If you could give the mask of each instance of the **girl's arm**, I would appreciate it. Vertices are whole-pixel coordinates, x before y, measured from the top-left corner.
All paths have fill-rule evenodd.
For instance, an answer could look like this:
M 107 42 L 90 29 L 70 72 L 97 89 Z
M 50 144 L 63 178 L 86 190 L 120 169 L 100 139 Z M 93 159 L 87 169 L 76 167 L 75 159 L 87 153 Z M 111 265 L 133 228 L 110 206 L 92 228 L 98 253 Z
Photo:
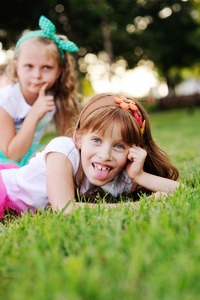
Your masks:
M 158 176 L 148 173 L 143 170 L 143 167 L 147 154 L 145 150 L 141 148 L 136 146 L 132 146 L 130 149 L 128 156 L 129 161 L 126 168 L 127 173 L 133 182 L 153 192 L 157 192 L 159 191 L 169 193 L 173 193 L 174 190 L 179 186 L 179 182 L 169 179 Z
M 44 116 L 46 112 L 53 110 L 54 101 L 52 96 L 45 96 L 46 84 L 41 89 L 38 98 L 34 104 L 33 104 L 32 108 L 29 113 L 26 117 L 18 133 L 15 132 L 14 122 L 11 116 L 2 108 L 0 108 L 0 148 L 1 150 L 7 158 L 17 161 L 20 161 L 27 152 L 31 146 L 36 129 L 38 121 Z
M 24 121 L 21 128 L 17 134 L 16 135 L 15 129 L 14 122 L 12 118 L 4 109 L 0 108 L 0 148 L 6 157 L 15 161 L 20 161 L 30 148 L 33 138 L 37 124 L 32 118 L 27 117 Z
M 49 200 L 52 206 L 52 211 L 61 211 L 67 204 L 71 200 L 75 200 L 75 195 L 73 177 L 73 167 L 71 162 L 64 154 L 56 152 L 52 152 L 47 155 L 46 161 L 47 165 L 47 175 L 46 180 L 47 192 Z M 73 207 L 73 203 L 71 202 L 66 209 L 64 213 L 69 213 Z

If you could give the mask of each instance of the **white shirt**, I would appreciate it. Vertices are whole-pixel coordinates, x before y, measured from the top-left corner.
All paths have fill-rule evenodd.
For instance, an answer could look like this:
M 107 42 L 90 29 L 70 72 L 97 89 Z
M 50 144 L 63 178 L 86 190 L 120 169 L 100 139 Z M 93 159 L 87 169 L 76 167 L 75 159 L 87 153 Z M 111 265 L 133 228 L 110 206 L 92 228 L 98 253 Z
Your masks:
M 19 82 L 14 84 L 10 84 L 1 89 L 0 90 L 0 107 L 1 107 L 13 118 L 15 126 L 16 133 L 19 131 L 25 118 L 31 110 L 32 106 L 29 105 L 25 100 L 21 91 Z M 55 113 L 56 109 L 54 106 L 54 110 L 50 112 L 47 112 L 43 118 L 38 122 L 37 126 L 32 143 L 33 144 L 39 144 L 40 140 L 42 137 L 45 131 L 47 126 L 52 119 Z
M 75 176 L 78 170 L 80 160 L 79 157 L 79 151 L 76 147 L 72 138 L 66 137 L 56 137 L 48 144 L 42 152 L 38 152 L 35 157 L 30 160 L 29 164 L 17 169 L 1 170 L 2 178 L 7 190 L 7 193 L 11 199 L 19 199 L 31 206 L 35 208 L 39 208 L 44 209 L 45 205 L 49 202 L 46 187 L 46 172 L 47 174 L 46 155 L 50 152 L 58 152 L 63 154 L 71 161 L 73 168 L 73 176 Z M 132 185 L 132 181 L 124 170 L 112 181 L 101 187 L 101 188 L 110 193 L 115 197 L 123 193 L 127 193 L 131 191 Z M 86 179 L 83 184 L 80 190 L 81 194 L 85 193 L 88 189 L 92 187 L 91 183 Z

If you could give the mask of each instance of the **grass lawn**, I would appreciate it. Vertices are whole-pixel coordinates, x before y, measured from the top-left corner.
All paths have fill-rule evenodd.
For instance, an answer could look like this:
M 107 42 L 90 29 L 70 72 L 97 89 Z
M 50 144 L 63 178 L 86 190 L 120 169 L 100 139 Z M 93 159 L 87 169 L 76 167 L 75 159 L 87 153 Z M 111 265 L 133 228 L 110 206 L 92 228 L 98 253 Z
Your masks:
M 197 300 L 200 296 L 200 195 L 200 109 L 195 109 L 193 113 L 184 109 L 155 113 L 150 116 L 153 135 L 158 144 L 167 151 L 172 161 L 180 171 L 180 178 L 186 186 L 176 191 L 175 196 L 155 201 L 142 196 L 139 202 L 135 203 L 135 210 L 128 206 L 119 205 L 119 207 L 107 210 L 103 207 L 73 211 L 70 217 L 65 217 L 60 214 L 53 214 L 49 211 L 40 212 L 33 216 L 29 213 L 23 214 L 21 218 L 14 219 L 10 217 L 0 224 L 0 299 L 11 300 L 27 300 L 31 299 L 44 300 L 91 300 L 123 300 L 158 300 Z M 42 142 L 46 143 L 54 134 L 48 134 Z

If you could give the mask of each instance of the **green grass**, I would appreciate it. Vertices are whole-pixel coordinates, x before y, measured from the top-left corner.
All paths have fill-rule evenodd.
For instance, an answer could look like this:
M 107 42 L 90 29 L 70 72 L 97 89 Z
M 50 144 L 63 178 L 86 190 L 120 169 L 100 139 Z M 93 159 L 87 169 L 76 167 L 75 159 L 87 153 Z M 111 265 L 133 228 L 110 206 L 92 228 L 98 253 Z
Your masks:
M 70 218 L 48 212 L 38 212 L 35 216 L 27 213 L 16 219 L 9 217 L 0 226 L 0 299 L 10 300 L 33 299 L 45 300 L 50 299 L 61 300 L 65 299 L 74 300 L 134 299 L 141 300 L 198 300 L 200 293 L 200 270 L 199 266 L 200 256 L 200 164 L 199 156 L 200 136 L 200 110 L 196 109 L 193 114 L 188 114 L 187 110 L 179 110 L 157 113 L 151 116 L 153 134 L 158 144 L 168 152 L 170 157 L 180 171 L 180 177 L 186 186 L 176 191 L 175 195 L 155 201 L 143 196 L 134 208 L 121 206 L 107 210 L 103 207 L 73 211 Z
M 156 141 L 167 153 L 172 161 L 178 168 L 180 172 L 180 177 L 184 179 L 196 177 L 196 173 L 199 169 L 200 165 L 200 151 L 199 153 L 200 145 L 200 108 L 196 109 L 192 112 L 188 111 L 187 109 L 175 110 L 164 112 L 160 112 L 151 116 L 150 117 L 152 128 L 153 135 Z

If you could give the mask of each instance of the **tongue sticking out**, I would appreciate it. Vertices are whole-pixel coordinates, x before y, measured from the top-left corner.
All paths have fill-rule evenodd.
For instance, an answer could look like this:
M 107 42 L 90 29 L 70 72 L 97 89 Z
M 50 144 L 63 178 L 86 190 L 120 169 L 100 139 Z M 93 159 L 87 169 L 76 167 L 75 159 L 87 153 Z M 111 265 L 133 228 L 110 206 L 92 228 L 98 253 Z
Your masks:
M 96 166 L 94 167 L 96 178 L 99 180 L 105 180 L 109 173 L 109 170 L 108 169 L 104 170 L 100 169 Z

